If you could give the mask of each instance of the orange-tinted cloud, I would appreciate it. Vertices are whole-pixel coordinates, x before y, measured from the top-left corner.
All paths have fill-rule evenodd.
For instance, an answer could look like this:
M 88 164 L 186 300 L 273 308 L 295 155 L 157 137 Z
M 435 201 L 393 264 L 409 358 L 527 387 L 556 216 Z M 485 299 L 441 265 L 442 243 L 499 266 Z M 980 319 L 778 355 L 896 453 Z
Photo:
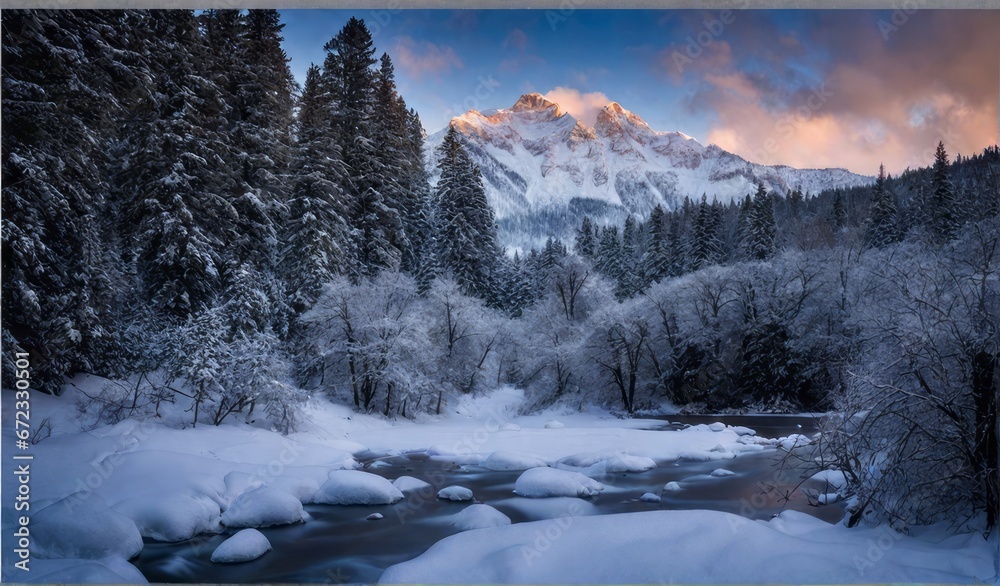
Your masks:
M 747 51 L 739 36 L 748 32 L 732 30 L 734 46 L 722 52 L 721 40 L 713 43 L 690 65 L 681 82 L 697 88 L 688 107 L 716 118 L 706 140 L 758 163 L 814 167 L 835 166 L 873 175 L 882 161 L 891 173 L 931 163 L 937 141 L 943 141 L 949 153 L 972 154 L 998 141 L 998 94 L 1000 75 L 1000 11 L 945 11 L 919 10 L 896 29 L 879 28 L 879 17 L 867 12 L 824 13 L 823 21 L 793 43 L 782 37 L 755 59 L 753 72 L 739 69 L 738 57 Z M 828 52 L 830 58 L 807 68 L 779 59 L 784 46 Z
M 588 125 L 594 125 L 598 112 L 606 105 L 612 101 L 605 94 L 598 92 L 581 93 L 578 89 L 563 87 L 557 87 L 544 94 L 546 98 L 558 104 L 565 111 L 569 113 L 574 117 Z

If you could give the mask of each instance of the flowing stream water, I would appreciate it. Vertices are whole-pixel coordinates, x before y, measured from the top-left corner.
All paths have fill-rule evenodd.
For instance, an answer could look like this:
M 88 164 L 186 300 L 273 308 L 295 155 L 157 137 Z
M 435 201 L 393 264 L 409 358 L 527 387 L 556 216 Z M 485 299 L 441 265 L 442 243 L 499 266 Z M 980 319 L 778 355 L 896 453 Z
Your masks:
M 802 465 L 791 459 L 780 462 L 785 452 L 771 449 L 727 460 L 703 462 L 658 462 L 658 467 L 648 472 L 597 477 L 607 488 L 599 495 L 589 499 L 529 499 L 513 495 L 514 484 L 521 472 L 468 469 L 430 460 L 420 453 L 365 460 L 366 470 L 392 479 L 406 474 L 431 481 L 435 490 L 407 494 L 407 499 L 390 506 L 305 506 L 311 518 L 306 523 L 261 529 L 274 550 L 254 561 L 238 564 L 216 564 L 209 560 L 214 549 L 232 533 L 199 537 L 185 543 L 164 543 L 147 540 L 138 558 L 132 561 L 150 582 L 268 583 L 327 583 L 376 582 L 386 567 L 416 557 L 442 538 L 459 532 L 448 519 L 470 504 L 436 499 L 436 490 L 454 484 L 471 488 L 477 501 L 493 506 L 517 523 L 573 514 L 606 514 L 668 509 L 706 509 L 733 513 L 752 519 L 768 519 L 783 510 L 798 510 L 834 523 L 843 516 L 843 505 L 813 506 L 801 491 L 793 491 L 802 478 Z M 809 416 L 668 416 L 660 433 L 671 433 L 688 425 L 717 421 L 749 427 L 764 437 L 783 437 L 794 433 L 815 434 L 817 421 Z M 647 491 L 663 496 L 659 503 L 642 502 L 638 498 Z M 708 476 L 716 468 L 728 469 L 736 474 L 720 478 Z M 669 481 L 682 482 L 683 491 L 662 491 Z M 365 518 L 376 511 L 385 517 L 372 522 Z

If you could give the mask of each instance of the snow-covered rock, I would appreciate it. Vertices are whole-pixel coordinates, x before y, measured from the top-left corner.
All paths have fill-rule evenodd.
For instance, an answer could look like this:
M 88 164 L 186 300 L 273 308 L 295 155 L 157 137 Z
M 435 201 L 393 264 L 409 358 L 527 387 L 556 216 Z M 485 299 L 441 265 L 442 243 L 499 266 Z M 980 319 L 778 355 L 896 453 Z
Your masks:
M 220 528 L 220 518 L 221 512 L 219 504 L 205 495 L 178 494 L 163 497 L 155 496 L 134 497 L 118 503 L 112 508 L 133 520 L 143 537 L 166 542 L 175 542 L 187 540 L 198 534 L 218 532 Z
M 573 497 L 586 497 L 596 495 L 605 488 L 603 484 L 577 472 L 548 468 L 533 468 L 522 473 L 515 483 L 515 493 L 521 496 L 535 498 L 558 497 L 564 496 Z
M 740 426 L 734 426 L 730 429 L 740 436 L 756 436 L 756 431 L 748 427 Z
M 391 482 L 380 476 L 371 473 L 355 470 L 337 470 L 329 473 L 328 479 L 320 488 L 313 500 L 319 504 L 352 505 L 364 505 L 391 504 L 403 499 L 403 494 Z
M 400 492 L 410 492 L 428 489 L 432 486 L 428 483 L 412 476 L 401 476 L 391 482 Z
M 535 454 L 506 451 L 495 451 L 488 456 L 482 465 L 485 468 L 498 471 L 525 470 L 537 467 L 544 467 L 548 465 L 545 461 Z
M 661 500 L 660 496 L 649 492 L 643 494 L 640 498 L 640 502 L 655 503 L 659 503 Z
M 384 516 L 380 513 L 372 513 L 366 517 L 366 520 L 372 521 L 376 520 L 380 520 L 384 518 Z
M 239 495 L 222 515 L 222 523 L 228 527 L 265 527 L 299 522 L 303 520 L 304 511 L 300 500 L 294 496 L 282 490 L 265 486 L 262 486 Z
M 665 484 L 664 489 L 666 491 L 674 492 L 681 491 L 682 489 L 681 485 L 675 481 L 671 481 Z
M 634 456 L 622 453 L 614 455 L 606 461 L 606 471 L 609 473 L 629 473 L 644 472 L 656 468 L 656 464 L 651 458 L 640 456 Z
M 833 489 L 833 491 L 841 491 L 847 487 L 848 481 L 844 472 L 840 470 L 822 470 L 809 478 L 804 485 L 817 487 L 822 490 Z
M 790 451 L 794 448 L 810 444 L 812 440 L 808 436 L 801 434 L 792 434 L 792 435 L 778 439 L 776 444 L 786 451 Z
M 547 429 L 561 429 L 565 428 L 565 425 L 559 421 L 555 420 L 552 420 L 545 423 L 544 426 Z
M 711 431 L 716 432 L 720 432 L 726 430 L 726 425 L 721 422 L 714 422 L 710 424 L 709 423 L 708 427 Z
M 272 549 L 271 545 L 265 536 L 256 529 L 248 528 L 238 532 L 226 540 L 215 549 L 211 556 L 211 561 L 218 563 L 236 563 L 250 561 L 258 558 Z
M 440 499 L 455 501 L 468 501 L 473 499 L 473 492 L 469 489 L 465 487 L 455 485 L 444 488 L 437 492 L 437 497 Z
M 467 507 L 453 517 L 452 518 L 452 524 L 462 531 L 509 525 L 511 524 L 510 518 L 491 506 L 482 504 L 474 504 Z
M 713 477 L 726 477 L 735 475 L 735 473 L 727 469 L 720 468 L 712 471 L 710 475 Z
M 77 492 L 31 515 L 30 529 L 32 538 L 31 551 L 35 558 L 67 558 L 98 559 L 112 556 L 130 559 L 139 553 L 143 546 L 142 536 L 135 523 L 128 517 L 108 507 L 103 497 L 90 492 Z
M 521 426 L 517 424 L 509 422 L 504 422 L 499 427 L 499 431 L 521 431 Z

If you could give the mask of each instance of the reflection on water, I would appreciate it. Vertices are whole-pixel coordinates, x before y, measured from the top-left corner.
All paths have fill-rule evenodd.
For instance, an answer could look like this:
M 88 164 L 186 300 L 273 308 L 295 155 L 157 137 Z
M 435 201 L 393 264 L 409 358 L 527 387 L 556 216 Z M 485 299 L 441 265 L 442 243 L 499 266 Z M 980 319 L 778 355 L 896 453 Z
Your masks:
M 393 506 L 306 506 L 311 519 L 303 524 L 261 529 L 275 550 L 254 561 L 241 564 L 215 564 L 210 561 L 211 552 L 229 535 L 201 537 L 177 545 L 148 541 L 135 563 L 150 582 L 209 582 L 220 583 L 309 582 L 339 583 L 376 581 L 386 567 L 418 556 L 440 539 L 457 532 L 448 518 L 469 505 L 435 499 L 436 490 L 455 483 L 473 489 L 476 500 L 494 506 L 516 523 L 535 520 L 563 510 L 576 514 L 608 514 L 663 509 L 710 509 L 765 520 L 784 509 L 799 510 L 834 523 L 843 516 L 843 505 L 814 507 L 798 492 L 785 499 L 802 478 L 792 461 L 782 466 L 778 460 L 784 452 L 770 450 L 729 460 L 709 462 L 658 462 L 659 467 L 643 473 L 610 475 L 599 479 L 607 487 L 603 493 L 582 503 L 576 499 L 524 499 L 512 493 L 519 472 L 496 472 L 432 462 L 417 454 L 382 459 L 390 466 L 372 467 L 367 470 L 391 479 L 407 474 L 435 483 L 434 491 L 414 494 Z M 669 416 L 664 430 L 717 421 L 754 428 L 764 437 L 780 437 L 795 433 L 815 433 L 817 421 L 806 416 Z M 639 497 L 646 492 L 663 495 L 660 503 L 639 502 Z M 721 466 L 737 474 L 717 479 L 708 475 Z M 677 480 L 683 488 L 677 492 L 662 491 L 664 484 Z M 371 522 L 365 518 L 376 511 L 385 517 Z

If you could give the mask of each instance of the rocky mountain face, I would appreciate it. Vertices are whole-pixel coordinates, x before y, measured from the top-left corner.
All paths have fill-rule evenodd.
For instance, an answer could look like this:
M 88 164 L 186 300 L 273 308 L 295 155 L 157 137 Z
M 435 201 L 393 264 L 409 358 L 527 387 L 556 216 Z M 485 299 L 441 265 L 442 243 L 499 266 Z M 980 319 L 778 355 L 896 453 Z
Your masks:
M 591 128 L 538 93 L 524 95 L 510 108 L 481 112 L 472 110 L 450 121 L 463 137 L 471 155 L 482 171 L 488 197 L 495 210 L 504 244 L 517 248 L 531 248 L 551 236 L 569 238 L 585 213 L 602 223 L 621 221 L 628 213 L 644 217 L 658 204 L 673 210 L 687 197 L 698 200 L 703 194 L 727 202 L 754 192 L 758 180 L 770 190 L 782 195 L 797 187 L 806 193 L 816 193 L 823 189 L 867 184 L 874 179 L 839 169 L 802 169 L 754 164 L 715 145 L 705 146 L 683 133 L 656 131 L 634 113 L 613 102 L 604 107 Z M 432 177 L 436 174 L 436 148 L 444 137 L 444 130 L 429 137 L 428 146 Z

